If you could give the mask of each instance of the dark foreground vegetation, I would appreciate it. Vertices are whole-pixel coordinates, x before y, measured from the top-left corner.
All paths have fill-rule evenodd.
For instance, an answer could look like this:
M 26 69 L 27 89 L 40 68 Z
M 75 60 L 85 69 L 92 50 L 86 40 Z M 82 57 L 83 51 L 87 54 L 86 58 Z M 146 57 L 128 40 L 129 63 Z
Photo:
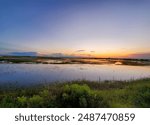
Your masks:
M 12 85 L 1 85 L 0 90 L 0 107 L 55 107 L 61 107 L 65 108 L 72 107 L 85 107 L 90 108 L 103 107 L 103 108 L 110 107 L 145 107 L 150 108 L 150 78 L 146 79 L 125 82 L 115 81 L 107 81 L 99 83 L 100 82 L 82 81 L 75 81 L 58 84 L 40 85 L 33 86 L 27 87 L 20 87 Z

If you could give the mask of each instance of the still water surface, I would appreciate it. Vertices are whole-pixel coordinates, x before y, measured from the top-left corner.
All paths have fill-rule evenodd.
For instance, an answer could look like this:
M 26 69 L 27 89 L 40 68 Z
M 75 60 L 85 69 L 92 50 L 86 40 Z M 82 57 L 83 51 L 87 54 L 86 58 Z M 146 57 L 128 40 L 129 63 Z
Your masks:
M 102 80 L 100 81 L 107 80 L 125 80 L 138 79 L 146 77 L 150 77 L 150 66 L 135 66 L 119 65 L 109 64 L 105 65 L 85 64 L 0 64 L 0 84 L 9 83 L 15 83 L 27 85 L 34 84 L 45 83 L 49 83 L 57 81 L 82 80 L 82 79 L 96 81 Z

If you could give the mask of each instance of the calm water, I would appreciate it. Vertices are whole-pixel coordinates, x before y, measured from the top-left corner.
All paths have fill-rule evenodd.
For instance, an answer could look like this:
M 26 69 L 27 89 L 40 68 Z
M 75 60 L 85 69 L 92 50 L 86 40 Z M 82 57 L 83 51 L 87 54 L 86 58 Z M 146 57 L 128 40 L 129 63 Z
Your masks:
M 115 65 L 111 64 L 107 65 L 81 64 L 0 64 L 0 84 L 5 83 L 12 83 L 25 84 L 48 83 L 56 81 L 78 80 L 83 80 L 81 79 L 98 81 L 100 80 L 102 81 L 105 80 L 124 80 L 137 79 L 146 77 L 150 77 L 150 66 L 135 66 Z

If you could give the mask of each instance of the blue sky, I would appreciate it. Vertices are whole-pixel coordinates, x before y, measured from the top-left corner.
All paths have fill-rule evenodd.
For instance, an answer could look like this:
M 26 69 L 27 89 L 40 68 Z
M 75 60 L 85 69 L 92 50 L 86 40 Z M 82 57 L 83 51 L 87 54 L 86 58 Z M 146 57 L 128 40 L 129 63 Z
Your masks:
M 0 54 L 6 54 L 16 52 L 37 52 L 38 54 L 42 54 L 49 55 L 57 53 L 61 53 L 65 55 L 91 55 L 101 57 L 123 57 L 136 54 L 144 54 L 149 56 L 150 52 L 150 1 L 148 0 L 0 0 Z

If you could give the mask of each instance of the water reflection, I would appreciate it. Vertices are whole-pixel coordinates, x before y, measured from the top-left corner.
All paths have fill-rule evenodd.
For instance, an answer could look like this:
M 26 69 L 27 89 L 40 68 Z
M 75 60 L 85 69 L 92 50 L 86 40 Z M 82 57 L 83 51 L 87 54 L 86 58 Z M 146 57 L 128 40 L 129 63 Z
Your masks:
M 92 64 L 46 64 L 48 65 L 40 64 L 0 64 L 0 83 L 11 83 L 26 84 L 47 83 L 57 81 L 76 80 L 81 80 L 81 79 L 98 81 L 99 80 L 126 80 L 137 79 L 146 77 L 150 77 L 150 66 L 137 66 L 121 65 L 118 63 L 117 65 L 113 64 L 98 65 Z

